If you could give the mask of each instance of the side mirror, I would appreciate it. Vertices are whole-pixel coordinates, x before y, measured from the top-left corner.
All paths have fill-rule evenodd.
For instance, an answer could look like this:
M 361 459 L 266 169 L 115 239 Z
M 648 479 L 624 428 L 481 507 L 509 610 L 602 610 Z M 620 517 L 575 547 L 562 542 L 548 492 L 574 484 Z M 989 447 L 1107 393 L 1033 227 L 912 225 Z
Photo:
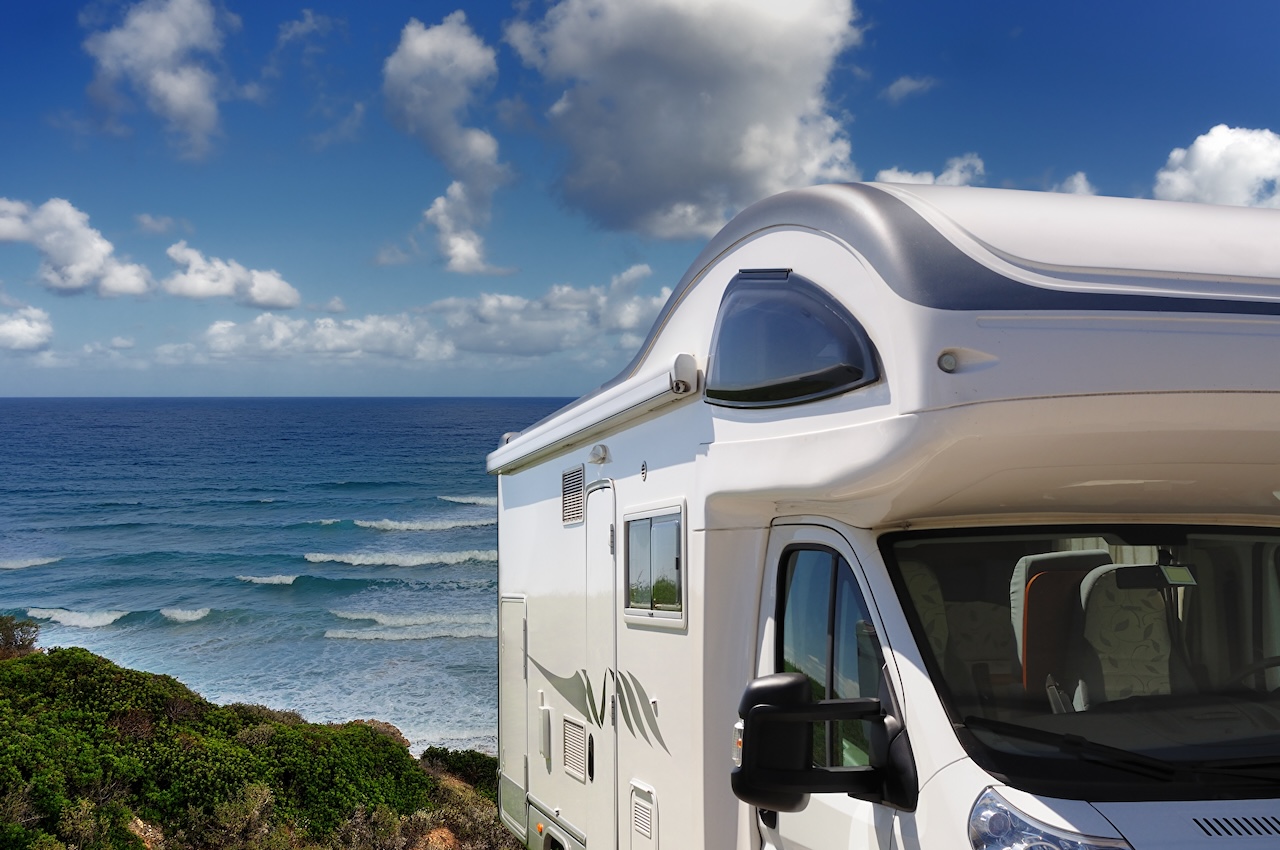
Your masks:
M 882 699 L 812 700 L 812 682 L 801 673 L 779 673 L 758 678 L 748 685 L 740 703 L 740 743 L 730 781 L 736 797 L 758 808 L 780 812 L 798 812 L 805 808 L 811 793 L 841 793 L 903 809 L 914 809 L 917 793 L 914 763 L 905 731 L 894 717 L 885 714 L 893 699 L 882 685 Z M 868 721 L 871 766 L 821 767 L 813 766 L 813 724 L 820 721 Z

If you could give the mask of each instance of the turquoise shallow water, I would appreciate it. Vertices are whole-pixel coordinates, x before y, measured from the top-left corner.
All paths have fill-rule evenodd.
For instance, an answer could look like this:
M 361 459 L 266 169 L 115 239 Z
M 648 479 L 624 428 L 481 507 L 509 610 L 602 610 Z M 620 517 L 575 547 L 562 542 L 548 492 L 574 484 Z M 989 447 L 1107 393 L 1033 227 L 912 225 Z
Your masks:
M 503 432 L 525 428 L 566 402 L 554 399 L 0 399 L 0 612 L 39 620 L 42 646 L 81 645 L 126 666 L 174 676 L 212 700 L 260 703 L 297 712 L 318 723 L 376 716 L 402 728 L 416 751 L 429 744 L 494 749 L 496 730 L 496 488 L 483 463 Z

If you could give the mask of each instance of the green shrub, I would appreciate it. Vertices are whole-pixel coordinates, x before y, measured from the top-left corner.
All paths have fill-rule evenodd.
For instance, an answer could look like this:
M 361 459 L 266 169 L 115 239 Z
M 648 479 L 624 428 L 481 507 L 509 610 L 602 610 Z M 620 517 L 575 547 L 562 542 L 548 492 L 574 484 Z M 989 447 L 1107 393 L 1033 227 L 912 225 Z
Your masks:
M 40 629 L 39 623 L 29 620 L 19 620 L 11 615 L 0 615 L 0 660 L 20 657 L 34 652 Z
M 135 816 L 161 829 L 171 850 L 209 847 L 296 848 L 329 841 L 360 812 L 369 812 L 371 834 L 383 835 L 393 821 L 433 808 L 437 782 L 398 741 L 362 722 L 330 726 L 306 723 L 297 715 L 256 706 L 215 706 L 172 678 L 123 669 L 78 647 L 31 654 L 0 664 L 0 849 L 141 847 L 141 841 L 127 829 Z
M 420 757 L 424 767 L 435 772 L 444 772 L 463 780 L 491 802 L 497 803 L 497 780 L 498 762 L 496 757 L 471 750 L 462 751 L 433 746 L 427 748 Z

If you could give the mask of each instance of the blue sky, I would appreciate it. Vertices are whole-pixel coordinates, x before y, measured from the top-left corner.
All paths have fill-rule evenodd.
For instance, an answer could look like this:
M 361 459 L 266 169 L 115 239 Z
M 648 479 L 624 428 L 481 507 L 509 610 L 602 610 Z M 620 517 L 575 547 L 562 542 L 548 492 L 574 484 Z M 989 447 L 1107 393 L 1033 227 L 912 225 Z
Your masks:
M 741 207 L 784 188 L 851 179 L 943 182 L 1280 207 L 1279 64 L 1273 55 L 1280 5 L 1272 2 L 1178 3 L 945 3 L 916 0 L 517 0 L 512 4 L 287 2 L 230 0 L 44 1 L 0 5 L 0 395 L 578 395 L 608 379 L 629 359 L 666 295 L 709 236 Z

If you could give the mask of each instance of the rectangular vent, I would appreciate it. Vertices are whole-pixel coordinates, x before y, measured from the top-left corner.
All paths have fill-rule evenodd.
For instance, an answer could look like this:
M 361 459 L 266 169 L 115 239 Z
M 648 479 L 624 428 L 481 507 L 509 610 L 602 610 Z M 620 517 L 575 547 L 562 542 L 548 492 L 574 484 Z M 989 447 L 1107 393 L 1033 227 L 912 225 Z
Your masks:
M 652 839 L 652 807 L 634 795 L 632 799 L 633 807 L 632 815 L 634 832 L 647 839 Z
M 1219 838 L 1247 838 L 1280 837 L 1280 818 L 1272 816 L 1250 817 L 1193 818 L 1193 822 L 1209 837 Z
M 585 727 L 582 723 L 566 716 L 563 721 L 564 769 L 566 773 L 582 782 L 586 781 L 587 736 Z
M 584 467 L 580 465 L 563 473 L 562 478 L 562 521 L 565 525 L 583 521 L 585 496 L 584 491 L 584 482 L 585 478 Z

